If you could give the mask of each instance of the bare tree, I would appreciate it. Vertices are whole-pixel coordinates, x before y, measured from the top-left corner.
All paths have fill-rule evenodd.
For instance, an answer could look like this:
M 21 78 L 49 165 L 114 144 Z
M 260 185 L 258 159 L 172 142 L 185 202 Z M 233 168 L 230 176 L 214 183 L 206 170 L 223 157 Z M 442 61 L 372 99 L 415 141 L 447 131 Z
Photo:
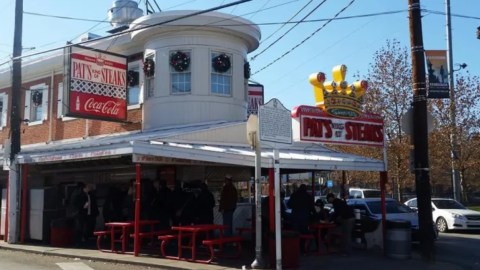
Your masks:
M 431 102 L 432 112 L 437 122 L 436 132 L 430 140 L 434 149 L 441 152 L 438 156 L 431 153 L 432 158 L 430 159 L 438 170 L 436 175 L 441 183 L 451 184 L 451 167 L 445 165 L 450 159 L 450 154 L 454 146 L 449 138 L 451 134 L 455 134 L 457 147 L 454 155 L 456 167 L 460 174 L 460 181 L 462 194 L 462 198 L 466 199 L 466 193 L 471 189 L 479 186 L 478 171 L 480 164 L 478 149 L 480 142 L 478 138 L 480 130 L 480 78 L 477 76 L 471 76 L 467 71 L 465 75 L 461 75 L 456 78 L 455 93 L 455 111 L 456 125 L 452 125 L 450 114 L 450 99 L 436 99 Z
M 413 178 L 409 171 L 409 137 L 402 132 L 402 118 L 411 106 L 412 95 L 411 84 L 411 68 L 408 49 L 395 40 L 387 40 L 386 45 L 378 50 L 373 57 L 373 61 L 370 65 L 368 72 L 369 89 L 366 94 L 365 99 L 365 110 L 381 114 L 384 118 L 385 124 L 385 133 L 387 136 L 388 154 L 389 174 L 391 177 L 394 196 L 398 199 L 402 199 L 402 193 L 406 187 L 413 187 Z

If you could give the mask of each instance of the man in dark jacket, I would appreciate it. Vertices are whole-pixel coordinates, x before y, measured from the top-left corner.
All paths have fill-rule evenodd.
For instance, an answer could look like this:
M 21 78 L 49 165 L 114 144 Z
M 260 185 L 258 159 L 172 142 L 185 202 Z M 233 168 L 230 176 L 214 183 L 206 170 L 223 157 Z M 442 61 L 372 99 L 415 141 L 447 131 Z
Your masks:
M 81 246 L 85 244 L 86 225 L 86 221 L 88 212 L 88 208 L 90 207 L 89 200 L 87 195 L 89 191 L 87 186 L 83 182 L 78 182 L 76 189 L 72 193 L 69 202 L 67 210 L 67 216 L 73 220 L 74 228 L 74 245 L 77 247 Z
M 290 197 L 288 203 L 288 207 L 292 209 L 292 223 L 293 229 L 297 231 L 302 234 L 309 234 L 308 225 L 311 215 L 314 215 L 315 211 L 313 197 L 307 193 L 307 189 L 305 184 L 302 184 Z
M 353 210 L 349 207 L 345 201 L 339 198 L 336 198 L 334 194 L 330 193 L 327 196 L 328 202 L 332 204 L 334 211 L 332 215 L 332 220 L 338 225 L 340 230 L 342 234 L 341 253 L 344 256 L 348 256 L 350 252 L 351 246 L 351 236 L 355 220 Z
M 213 209 L 215 206 L 215 200 L 213 195 L 208 188 L 207 183 L 200 183 L 200 192 L 196 200 L 196 210 L 195 217 L 196 215 L 195 222 L 197 224 L 214 224 L 214 218 Z
M 236 208 L 237 201 L 238 197 L 236 188 L 233 184 L 233 180 L 231 175 L 225 175 L 225 183 L 221 193 L 219 209 L 223 216 L 223 224 L 228 227 L 225 232 L 225 236 L 233 236 L 233 214 Z

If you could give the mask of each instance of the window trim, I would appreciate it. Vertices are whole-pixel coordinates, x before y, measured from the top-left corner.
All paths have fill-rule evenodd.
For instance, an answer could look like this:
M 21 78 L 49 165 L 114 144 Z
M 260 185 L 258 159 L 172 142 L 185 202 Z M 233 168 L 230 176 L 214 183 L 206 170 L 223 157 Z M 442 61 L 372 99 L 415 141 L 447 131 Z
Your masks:
M 211 50 L 210 53 L 209 63 L 210 73 L 209 79 L 210 81 L 210 94 L 213 95 L 223 97 L 232 97 L 233 95 L 233 70 L 234 66 L 233 59 L 233 54 L 227 52 Z M 217 56 L 223 54 L 227 55 L 230 59 L 231 64 L 230 68 L 227 72 L 221 73 L 215 71 L 212 66 L 212 61 L 211 63 L 212 58 Z M 224 93 L 214 92 L 213 89 L 213 83 L 212 79 L 214 74 L 217 75 L 224 76 L 228 76 L 230 79 L 229 89 L 229 93 L 228 94 Z
M 41 84 L 34 85 L 29 88 L 29 89 L 25 91 L 25 100 L 24 119 L 28 119 L 29 120 L 26 124 L 29 126 L 31 126 L 43 124 L 44 121 L 48 119 L 48 107 L 49 101 L 48 103 L 49 93 L 49 87 L 50 86 L 45 83 L 41 83 Z M 30 121 L 31 113 L 32 100 L 31 99 L 31 92 L 40 89 L 43 91 L 42 94 L 42 117 L 40 120 Z
M 8 112 L 8 104 L 9 106 L 8 98 L 8 94 L 6 93 L 0 93 L 0 99 L 2 99 L 2 103 L 3 103 L 2 107 L 1 116 L 0 130 L 4 130 L 2 129 L 7 126 Z
M 192 94 L 192 90 L 193 86 L 192 81 L 192 56 L 193 54 L 191 49 L 177 49 L 173 50 L 170 50 L 168 55 L 169 69 L 169 87 L 170 95 L 188 95 Z M 171 57 L 173 53 L 178 52 L 176 51 L 180 51 L 184 53 L 189 54 L 188 55 L 190 59 L 190 64 L 187 71 L 175 71 L 175 70 L 170 64 L 170 57 Z M 178 92 L 173 91 L 173 86 L 172 75 L 174 75 L 175 74 L 190 74 L 190 78 L 189 82 L 190 84 L 190 90 L 187 92 L 182 92 L 178 91 Z
M 139 77 L 138 86 L 139 90 L 138 97 L 138 103 L 130 105 L 128 105 L 128 84 L 127 87 L 127 110 L 137 109 L 140 108 L 144 101 L 144 83 L 145 77 L 142 68 L 142 64 L 143 62 L 141 58 L 140 60 L 136 60 L 128 63 L 127 72 L 132 69 L 137 68 L 139 73 Z

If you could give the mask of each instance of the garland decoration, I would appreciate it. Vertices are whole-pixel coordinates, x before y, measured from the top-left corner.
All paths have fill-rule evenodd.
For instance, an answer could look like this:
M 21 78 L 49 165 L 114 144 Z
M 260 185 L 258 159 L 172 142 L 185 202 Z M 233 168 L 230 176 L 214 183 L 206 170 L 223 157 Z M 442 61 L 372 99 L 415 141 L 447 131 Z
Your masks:
M 231 64 L 229 56 L 223 53 L 213 58 L 212 59 L 212 66 L 215 72 L 221 73 L 225 73 L 226 72 L 231 68 Z
M 42 104 L 42 100 L 43 96 L 42 91 L 38 90 L 34 90 L 32 93 L 32 99 L 34 106 L 40 106 Z
M 150 77 L 154 76 L 155 72 L 155 63 L 152 58 L 146 58 L 143 67 L 143 69 L 145 76 Z
M 244 65 L 244 77 L 245 79 L 249 79 L 251 75 L 251 70 L 249 62 L 245 62 Z
M 170 55 L 170 64 L 174 69 L 175 71 L 180 72 L 186 71 L 189 67 L 190 63 L 190 59 L 188 55 L 186 53 L 179 51 L 178 51 Z

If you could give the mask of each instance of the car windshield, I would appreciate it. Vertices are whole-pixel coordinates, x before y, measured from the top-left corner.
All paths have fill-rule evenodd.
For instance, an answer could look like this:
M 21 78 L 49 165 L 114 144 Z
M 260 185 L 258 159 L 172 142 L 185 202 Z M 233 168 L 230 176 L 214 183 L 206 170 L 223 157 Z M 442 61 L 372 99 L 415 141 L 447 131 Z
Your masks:
M 381 192 L 377 190 L 364 190 L 363 193 L 364 193 L 364 197 L 367 198 L 376 198 L 381 197 Z
M 446 199 L 447 200 L 442 200 L 434 199 L 432 201 L 435 206 L 440 209 L 466 209 L 463 205 L 458 202 L 454 200 Z
M 389 214 L 407 213 L 414 212 L 411 208 L 396 201 L 392 201 L 388 200 L 390 201 L 386 201 L 386 213 Z M 381 201 L 370 201 L 366 202 L 368 207 L 373 214 L 381 214 Z

